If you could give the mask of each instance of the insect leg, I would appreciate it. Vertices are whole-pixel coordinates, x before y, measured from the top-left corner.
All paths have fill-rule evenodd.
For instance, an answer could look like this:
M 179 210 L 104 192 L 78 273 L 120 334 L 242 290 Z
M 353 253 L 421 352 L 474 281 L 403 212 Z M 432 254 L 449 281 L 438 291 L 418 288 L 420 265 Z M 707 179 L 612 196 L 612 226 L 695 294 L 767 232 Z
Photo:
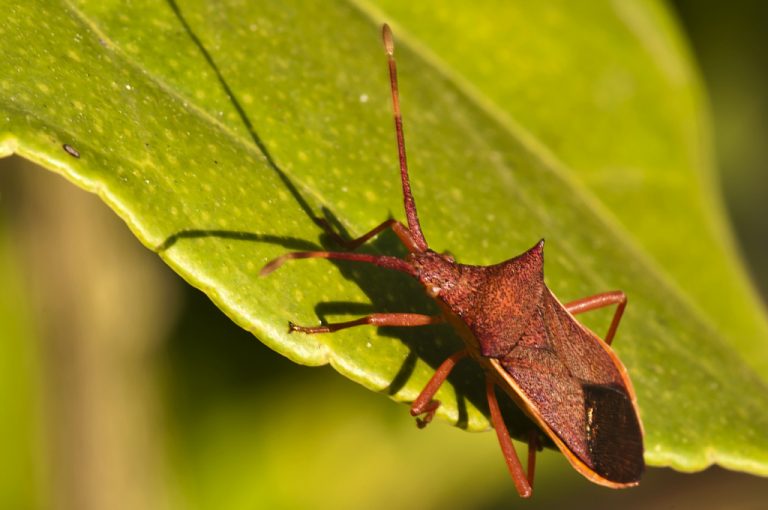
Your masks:
M 509 470 L 516 488 L 520 496 L 524 498 L 530 497 L 532 492 L 532 488 L 523 470 L 522 466 L 514 448 L 506 426 L 503 420 L 495 393 L 495 383 L 489 378 L 486 379 L 486 390 L 491 416 L 491 420 L 494 427 Z
M 610 345 L 614 337 L 625 308 L 627 303 L 627 297 L 623 291 L 611 291 L 579 299 L 564 305 L 567 311 L 575 315 L 581 313 L 616 304 L 617 307 L 612 320 L 608 331 L 604 339 L 605 342 Z
M 407 327 L 437 324 L 444 322 L 444 318 L 440 315 L 434 316 L 406 313 L 375 313 L 355 320 L 312 327 L 299 326 L 289 322 L 289 327 L 291 332 L 296 331 L 309 334 L 328 333 L 352 327 L 365 325 L 382 326 L 392 326 Z
M 408 228 L 399 221 L 390 218 L 363 235 L 357 238 L 349 240 L 345 239 L 331 227 L 331 225 L 324 219 L 315 220 L 336 243 L 350 250 L 354 250 L 386 229 L 391 228 L 409 252 L 415 252 L 419 250 Z
M 442 403 L 438 400 L 431 400 L 438 390 L 458 362 L 469 354 L 466 348 L 458 351 L 446 359 L 437 369 L 430 380 L 412 404 L 410 410 L 410 414 L 416 418 L 417 426 L 421 428 L 425 427 L 432 419 L 436 411 Z M 424 418 L 417 418 L 421 414 L 425 414 Z
M 282 266 L 286 261 L 296 259 L 319 258 L 355 261 L 370 263 L 378 266 L 407 273 L 415 276 L 415 270 L 410 264 L 403 260 L 396 257 L 342 252 L 314 251 L 306 252 L 290 252 L 282 255 L 267 263 L 261 270 L 259 276 L 265 276 Z

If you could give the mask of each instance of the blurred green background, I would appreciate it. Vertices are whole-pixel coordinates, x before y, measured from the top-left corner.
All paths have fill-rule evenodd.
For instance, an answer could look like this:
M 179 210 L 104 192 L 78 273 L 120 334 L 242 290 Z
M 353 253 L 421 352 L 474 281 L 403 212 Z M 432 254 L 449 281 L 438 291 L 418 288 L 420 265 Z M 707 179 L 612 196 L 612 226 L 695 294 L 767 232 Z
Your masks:
M 639 488 L 618 492 L 594 486 L 573 471 L 557 452 L 542 454 L 533 501 L 519 502 L 492 434 L 470 434 L 437 422 L 425 431 L 417 430 L 405 407 L 355 385 L 328 368 L 303 368 L 270 351 L 223 316 L 202 294 L 188 286 L 134 239 L 126 227 L 97 198 L 72 186 L 59 177 L 16 158 L 0 160 L 0 440 L 0 508 L 131 509 L 360 508 L 547 508 L 566 501 L 573 508 L 763 508 L 768 497 L 768 480 L 714 468 L 694 476 L 651 468 Z M 729 3 L 677 0 L 672 3 L 688 36 L 710 92 L 723 188 L 730 216 L 747 262 L 764 297 L 768 295 L 768 171 L 768 92 L 764 50 L 768 45 L 768 8 L 758 0 Z

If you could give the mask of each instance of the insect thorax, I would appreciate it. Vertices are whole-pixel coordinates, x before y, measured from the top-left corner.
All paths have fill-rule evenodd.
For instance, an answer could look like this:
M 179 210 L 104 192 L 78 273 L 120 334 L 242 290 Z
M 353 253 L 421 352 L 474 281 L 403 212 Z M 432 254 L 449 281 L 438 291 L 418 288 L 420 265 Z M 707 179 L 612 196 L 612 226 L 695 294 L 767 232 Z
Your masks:
M 443 303 L 447 309 L 465 323 L 474 335 L 484 356 L 497 357 L 506 353 L 514 346 L 523 334 L 532 314 L 539 306 L 546 287 L 543 278 L 543 243 L 541 242 L 519 256 L 495 265 L 480 266 L 457 264 L 450 257 L 431 251 L 412 255 L 411 261 L 417 270 L 417 276 L 430 296 Z

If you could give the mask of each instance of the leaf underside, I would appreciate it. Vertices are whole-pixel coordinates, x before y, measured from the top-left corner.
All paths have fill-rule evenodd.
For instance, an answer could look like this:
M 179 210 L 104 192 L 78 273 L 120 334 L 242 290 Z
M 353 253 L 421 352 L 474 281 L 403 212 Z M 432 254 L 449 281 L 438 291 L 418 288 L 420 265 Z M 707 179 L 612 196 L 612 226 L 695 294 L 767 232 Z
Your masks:
M 671 22 L 656 2 L 595 2 L 587 13 L 571 3 L 519 6 L 497 15 L 482 1 L 470 7 L 381 1 L 372 5 L 340 2 L 261 3 L 182 1 L 161 2 L 73 1 L 3 2 L 4 21 L 0 29 L 0 154 L 19 153 L 101 196 L 143 242 L 237 322 L 279 353 L 307 366 L 329 363 L 348 378 L 402 401 L 412 400 L 441 361 L 461 344 L 446 326 L 413 330 L 358 328 L 329 335 L 288 335 L 287 320 L 309 325 L 377 311 L 434 312 L 435 307 L 412 280 L 373 267 L 316 260 L 292 262 L 265 279 L 257 275 L 265 262 L 287 251 L 332 247 L 314 221 L 320 217 L 356 236 L 389 216 L 403 217 L 384 60 L 377 28 L 385 18 L 395 26 L 413 186 L 426 237 L 435 251 L 448 250 L 464 263 L 489 264 L 514 256 L 546 236 L 546 279 L 563 302 L 616 287 L 627 291 L 630 303 L 615 344 L 633 379 L 646 432 L 646 460 L 651 464 L 693 471 L 713 464 L 768 475 L 768 401 L 765 321 L 733 255 L 713 196 L 700 92 Z M 487 427 L 480 372 L 463 364 L 438 395 L 443 417 L 472 431 Z M 371 253 L 405 254 L 394 236 L 385 233 L 364 249 Z M 607 325 L 606 314 L 584 319 L 600 333 Z M 526 424 L 519 413 L 511 420 L 519 433 Z

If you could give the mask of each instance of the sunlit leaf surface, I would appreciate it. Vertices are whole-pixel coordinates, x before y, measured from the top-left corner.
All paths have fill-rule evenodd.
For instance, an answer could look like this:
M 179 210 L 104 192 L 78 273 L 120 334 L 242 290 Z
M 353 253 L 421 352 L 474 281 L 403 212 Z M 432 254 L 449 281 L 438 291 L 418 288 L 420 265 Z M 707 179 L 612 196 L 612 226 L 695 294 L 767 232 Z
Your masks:
M 324 218 L 357 236 L 391 215 L 403 218 L 385 68 L 378 27 L 386 17 L 402 35 L 398 51 L 414 190 L 427 238 L 435 250 L 448 250 L 464 263 L 487 264 L 510 258 L 546 236 L 546 278 L 563 301 L 614 288 L 625 289 L 631 301 L 615 345 L 634 381 L 645 426 L 648 463 L 692 470 L 715 463 L 756 473 L 768 474 L 768 388 L 759 374 L 766 374 L 765 324 L 721 227 L 719 206 L 711 190 L 708 148 L 699 90 L 675 31 L 664 11 L 654 2 L 594 2 L 587 11 L 570 2 L 523 5 L 496 13 L 482 3 L 452 6 L 382 2 L 377 8 L 342 2 L 126 2 L 116 1 L 4 2 L 0 41 L 0 154 L 17 153 L 66 176 L 77 185 L 99 194 L 145 244 L 192 284 L 202 289 L 234 320 L 280 354 L 309 365 L 329 363 L 350 379 L 400 400 L 413 400 L 436 364 L 460 344 L 445 326 L 411 331 L 360 328 L 323 336 L 288 335 L 287 320 L 307 325 L 377 311 L 429 311 L 435 308 L 408 277 L 363 265 L 297 260 L 264 279 L 257 276 L 264 262 L 289 250 L 331 247 L 314 220 Z M 471 430 L 485 428 L 479 372 L 464 366 L 440 393 L 443 417 Z M 393 235 L 384 235 L 367 250 L 403 254 Z M 586 323 L 602 332 L 608 315 L 594 314 Z

